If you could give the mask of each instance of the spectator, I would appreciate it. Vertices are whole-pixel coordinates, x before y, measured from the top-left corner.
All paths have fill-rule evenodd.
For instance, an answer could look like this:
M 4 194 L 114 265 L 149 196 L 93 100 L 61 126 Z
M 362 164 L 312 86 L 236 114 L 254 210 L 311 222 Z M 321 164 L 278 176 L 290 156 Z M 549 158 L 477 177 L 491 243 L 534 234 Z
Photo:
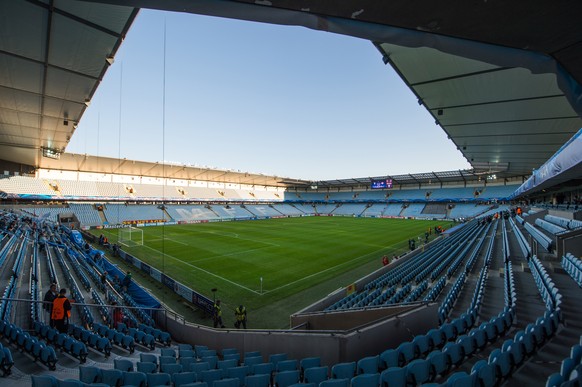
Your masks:
M 62 288 L 59 292 L 58 296 L 54 299 L 53 304 L 51 316 L 54 321 L 54 327 L 60 332 L 65 334 L 68 330 L 68 326 L 72 308 L 70 302 L 66 296 L 66 289 Z
M 112 302 L 113 309 L 112 316 L 113 325 L 113 329 L 116 329 L 118 324 L 122 322 L 123 322 L 123 313 L 122 308 L 121 308 L 117 306 L 117 302 L 113 301 L 115 302 Z
M 121 286 L 122 286 L 124 291 L 127 291 L 131 283 L 132 275 L 130 271 L 128 271 L 126 275 L 122 281 L 121 282 Z
M 53 302 L 57 296 L 57 286 L 55 283 L 51 283 L 49 290 L 45 293 L 44 300 L 43 309 L 48 312 L 49 318 L 50 323 L 48 324 L 52 327 L 54 327 L 54 322 L 52 318 L 52 310 Z

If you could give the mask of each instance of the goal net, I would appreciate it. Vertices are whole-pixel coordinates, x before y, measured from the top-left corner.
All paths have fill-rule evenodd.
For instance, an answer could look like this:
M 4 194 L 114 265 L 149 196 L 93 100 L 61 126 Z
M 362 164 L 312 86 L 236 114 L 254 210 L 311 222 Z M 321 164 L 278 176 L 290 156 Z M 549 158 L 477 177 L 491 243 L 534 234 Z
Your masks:
M 131 226 L 129 227 L 119 229 L 119 236 L 118 240 L 120 244 L 129 247 L 139 246 L 143 245 L 143 230 L 136 227 Z

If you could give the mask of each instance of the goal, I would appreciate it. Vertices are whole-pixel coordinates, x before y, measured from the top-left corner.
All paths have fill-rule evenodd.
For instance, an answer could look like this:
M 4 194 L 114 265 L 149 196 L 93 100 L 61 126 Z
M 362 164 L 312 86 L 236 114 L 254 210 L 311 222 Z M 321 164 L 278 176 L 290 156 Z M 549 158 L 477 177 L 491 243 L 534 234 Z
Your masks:
M 131 226 L 129 227 L 119 229 L 118 242 L 122 245 L 129 247 L 139 246 L 143 245 L 143 230 L 136 227 Z

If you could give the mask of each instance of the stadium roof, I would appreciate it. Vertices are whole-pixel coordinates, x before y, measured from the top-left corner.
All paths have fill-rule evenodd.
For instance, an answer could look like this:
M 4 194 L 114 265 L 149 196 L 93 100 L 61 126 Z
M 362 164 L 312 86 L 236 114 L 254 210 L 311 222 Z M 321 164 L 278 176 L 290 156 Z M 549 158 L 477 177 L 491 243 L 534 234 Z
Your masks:
M 43 158 L 40 164 L 41 168 L 67 171 L 138 176 L 145 176 L 157 178 L 204 181 L 274 187 L 287 187 L 308 186 L 312 183 L 308 181 L 231 170 L 223 170 L 176 164 L 166 163 L 166 164 L 114 158 L 85 155 L 80 154 L 64 153 L 57 159 Z
M 436 184 L 451 182 L 458 182 L 473 183 L 493 179 L 497 179 L 497 171 L 492 169 L 487 169 L 482 171 L 474 170 L 456 170 L 448 171 L 419 173 L 396 175 L 343 179 L 320 181 L 312 183 L 312 186 L 317 186 L 318 189 L 338 189 L 356 186 L 370 188 L 372 181 L 391 179 L 394 185 Z
M 3 1 L 0 6 L 0 82 L 0 150 L 4 159 L 39 166 L 40 148 L 64 149 L 78 121 L 107 68 L 106 58 L 112 58 L 139 8 L 161 9 L 288 25 L 295 25 L 363 38 L 374 42 L 385 62 L 394 68 L 471 164 L 476 172 L 496 171 L 499 177 L 528 176 L 554 154 L 582 125 L 582 25 L 579 21 L 582 3 L 575 0 L 552 2 L 533 0 L 527 3 L 502 1 L 460 2 L 449 0 L 419 4 L 405 0 L 382 2 L 374 0 L 347 0 L 340 2 L 321 2 L 310 0 L 231 1 L 203 0 L 94 0 L 79 2 L 61 0 L 29 1 Z M 386 130 L 390 130 L 390 118 L 386 117 Z
M 49 154 L 56 155 L 65 149 L 91 99 L 113 59 L 127 31 L 139 11 L 135 8 L 61 0 L 27 1 L 0 1 L 0 159 L 33 166 L 39 166 L 43 149 Z

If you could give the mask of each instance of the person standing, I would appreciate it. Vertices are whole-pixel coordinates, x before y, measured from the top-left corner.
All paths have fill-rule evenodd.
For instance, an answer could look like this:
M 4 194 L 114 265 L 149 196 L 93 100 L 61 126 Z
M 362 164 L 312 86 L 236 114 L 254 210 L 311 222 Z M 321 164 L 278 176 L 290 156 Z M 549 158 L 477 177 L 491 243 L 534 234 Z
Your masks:
M 122 310 L 118 305 L 116 301 L 112 302 L 113 309 L 112 316 L 113 325 L 112 329 L 117 329 L 118 324 L 123 322 L 123 312 Z
M 44 300 L 43 309 L 48 312 L 49 318 L 49 325 L 54 328 L 54 323 L 52 317 L 52 310 L 53 302 L 57 296 L 57 286 L 55 283 L 51 283 L 49 290 L 45 293 Z
M 216 300 L 214 307 L 213 319 L 214 321 L 214 328 L 220 327 L 221 328 L 225 328 L 225 327 L 222 320 L 222 316 L 221 305 L 220 307 L 221 302 L 220 300 Z
M 67 333 L 69 320 L 71 316 L 71 310 L 72 308 L 70 302 L 66 296 L 66 290 L 64 288 L 60 290 L 58 295 L 53 302 L 51 317 L 54 322 L 54 327 L 61 333 Z
M 235 326 L 238 330 L 242 324 L 243 328 L 243 329 L 247 329 L 247 311 L 245 307 L 241 304 L 235 310 L 235 315 L 236 319 Z

